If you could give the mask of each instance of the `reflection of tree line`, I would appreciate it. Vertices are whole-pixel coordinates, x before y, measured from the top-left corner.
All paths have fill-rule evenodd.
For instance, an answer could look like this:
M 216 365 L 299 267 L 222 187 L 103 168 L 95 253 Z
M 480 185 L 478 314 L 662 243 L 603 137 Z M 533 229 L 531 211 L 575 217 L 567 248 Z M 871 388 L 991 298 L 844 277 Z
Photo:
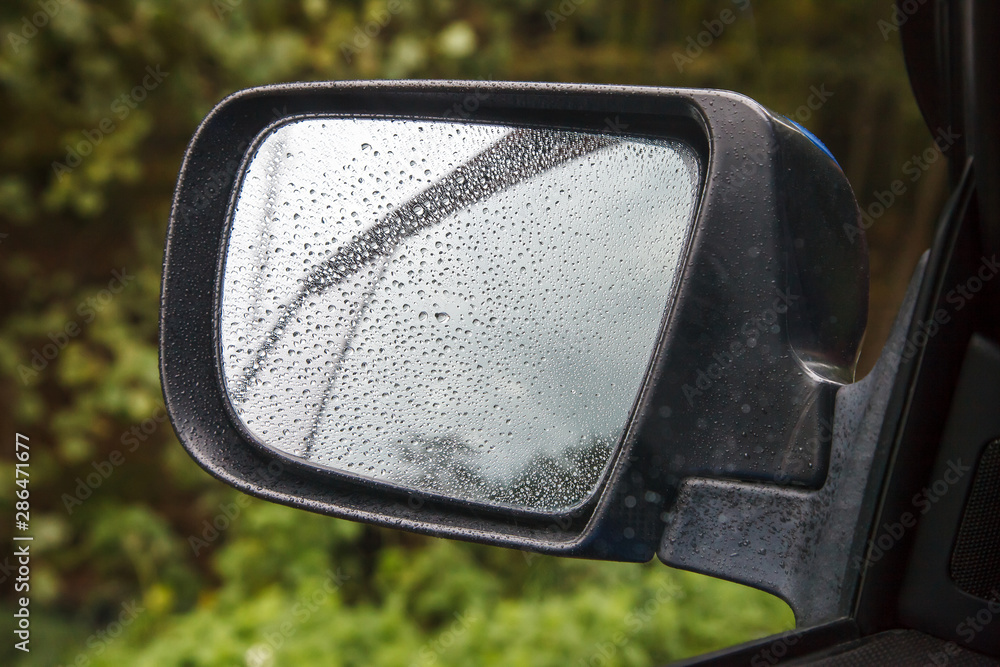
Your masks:
M 579 503 L 594 488 L 614 450 L 618 438 L 591 436 L 565 448 L 557 454 L 535 453 L 523 464 L 516 475 L 487 477 L 483 468 L 480 448 L 472 446 L 456 434 L 432 436 L 416 436 L 411 445 L 402 446 L 399 459 L 411 467 L 402 481 L 417 490 L 495 504 L 517 506 L 542 510 L 564 508 Z

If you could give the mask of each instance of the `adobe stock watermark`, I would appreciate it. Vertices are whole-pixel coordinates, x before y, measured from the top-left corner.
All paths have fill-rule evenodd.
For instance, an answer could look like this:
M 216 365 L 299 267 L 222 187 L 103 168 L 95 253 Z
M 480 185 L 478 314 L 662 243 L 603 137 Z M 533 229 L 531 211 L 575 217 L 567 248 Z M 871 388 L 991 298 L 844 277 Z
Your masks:
M 70 320 L 59 330 L 47 334 L 49 341 L 39 349 L 32 348 L 30 365 L 19 364 L 17 370 L 22 384 L 27 385 L 28 381 L 35 378 L 46 369 L 49 365 L 73 339 L 80 335 L 84 329 L 83 325 L 90 324 L 135 277 L 122 268 L 120 272 L 116 270 L 111 271 L 112 277 L 108 282 L 106 288 L 99 291 L 96 296 L 86 298 L 78 304 L 75 311 L 81 320 Z
M 574 522 L 585 514 L 583 510 L 578 508 L 571 511 L 567 514 L 554 518 L 552 522 L 547 525 L 544 530 L 545 534 L 554 538 L 554 539 L 570 531 L 574 524 Z M 542 555 L 536 552 L 522 550 L 521 552 L 526 564 L 531 566 L 536 558 Z M 625 528 L 626 532 L 634 530 L 631 528 Z M 627 535 L 630 539 L 633 535 Z
M 395 15 L 400 13 L 405 5 L 413 0 L 388 0 L 383 9 L 377 10 L 370 14 L 371 18 L 360 25 L 355 26 L 351 42 L 341 41 L 339 47 L 342 55 L 347 63 L 351 64 L 356 56 L 362 51 L 370 46 L 379 35 L 391 22 Z
M 424 645 L 418 650 L 416 658 L 410 663 L 410 667 L 428 667 L 437 663 L 442 652 L 455 644 L 461 636 L 467 633 L 472 622 L 478 620 L 478 616 L 475 610 L 462 613 L 453 612 L 454 619 L 447 629 L 443 631 L 432 640 Z
M 197 198 L 191 206 L 194 212 L 202 212 L 218 197 L 228 198 L 227 186 L 231 186 L 232 182 L 242 163 L 241 158 L 250 143 L 244 140 L 230 153 L 231 157 L 222 165 L 214 168 L 201 178 L 206 186 L 198 189 Z M 289 116 L 286 104 L 282 108 L 272 107 L 271 117 L 275 122 Z
M 809 87 L 810 93 L 806 99 L 805 103 L 796 108 L 788 117 L 792 120 L 798 123 L 804 123 L 811 119 L 814 113 L 823 107 L 828 100 L 834 95 L 834 92 L 827 90 L 825 82 L 817 88 L 815 85 Z
M 89 156 L 102 141 L 119 127 L 111 116 L 105 116 L 93 129 L 81 131 L 83 138 L 72 145 L 66 144 L 66 155 L 63 162 L 53 161 L 52 167 L 57 179 L 61 180 L 68 173 L 80 165 L 85 157 Z M 125 120 L 147 97 L 150 92 L 156 89 L 170 73 L 161 71 L 159 63 L 155 66 L 146 66 L 146 74 L 138 85 L 116 98 L 110 105 L 111 114 L 120 122 Z
M 16 33 L 11 31 L 7 33 L 7 41 L 15 54 L 51 22 L 64 6 L 68 4 L 70 0 L 37 0 L 35 4 L 39 7 L 39 11 L 21 17 L 19 28 Z
M 798 643 L 802 636 L 802 632 L 796 631 L 780 637 L 761 649 L 750 659 L 750 667 L 770 667 L 778 663 L 785 658 L 789 654 L 791 647 Z
M 289 611 L 287 620 L 282 621 L 277 628 L 263 633 L 264 642 L 256 644 L 246 651 L 245 658 L 248 667 L 262 667 L 271 664 L 275 652 L 297 633 L 300 626 L 309 620 L 328 600 L 328 599 L 351 578 L 338 567 L 336 570 L 328 569 L 323 583 L 311 593 L 297 600 Z
M 947 468 L 941 477 L 922 489 L 910 499 L 914 511 L 904 511 L 895 522 L 883 522 L 880 534 L 866 542 L 866 554 L 864 559 L 855 555 L 853 564 L 856 570 L 862 571 L 881 560 L 904 536 L 912 528 L 917 525 L 918 517 L 927 514 L 972 468 L 960 460 L 948 461 Z
M 483 102 L 490 98 L 491 94 L 487 92 L 474 91 L 465 96 L 461 102 L 456 102 L 442 114 L 442 118 L 452 118 L 469 119 L 475 115 Z
M 631 641 L 633 637 L 652 621 L 655 615 L 664 604 L 684 597 L 683 588 L 671 581 L 666 581 L 659 587 L 651 598 L 628 613 L 624 619 L 625 628 L 614 633 L 608 641 L 598 642 L 593 645 L 588 658 L 580 658 L 575 664 L 581 667 L 601 667 L 612 663 L 612 659 Z
M 960 636 L 965 643 L 970 643 L 982 632 L 988 628 L 1000 613 L 1000 591 L 992 587 L 986 605 L 979 609 L 974 616 L 968 616 L 956 626 L 955 633 Z M 961 649 L 955 641 L 947 641 L 941 651 L 932 651 L 927 654 L 928 661 L 924 663 L 923 667 L 946 667 L 952 663 L 952 659 L 962 655 Z M 967 664 L 967 660 L 962 659 L 961 664 Z M 964 657 L 968 657 L 967 653 Z
M 559 4 L 556 10 L 546 10 L 545 17 L 549 25 L 551 31 L 555 31 L 559 23 L 564 22 L 582 5 L 589 0 L 562 0 Z
M 151 416 L 122 434 L 120 441 L 126 448 L 122 450 L 116 449 L 111 451 L 105 459 L 91 462 L 92 472 L 75 479 L 76 485 L 72 494 L 63 492 L 61 499 L 69 516 L 98 490 L 126 460 L 126 455 L 135 452 L 168 418 L 164 404 L 160 404 Z
M 692 381 L 682 386 L 682 391 L 689 405 L 693 407 L 696 398 L 712 387 L 714 383 L 724 377 L 725 371 L 729 367 L 748 350 L 756 347 L 759 335 L 763 333 L 776 333 L 780 332 L 779 318 L 802 296 L 788 293 L 776 288 L 776 296 L 769 307 L 745 321 L 739 331 L 742 337 L 732 340 L 728 347 L 712 354 L 713 361 L 703 368 L 698 369 Z
M 198 533 L 189 535 L 187 541 L 196 557 L 215 542 L 232 526 L 243 510 L 251 504 L 251 497 L 241 492 L 234 501 L 229 503 L 220 503 L 218 507 L 219 511 L 210 519 L 203 520 Z M 264 467 L 257 469 L 257 478 L 255 482 L 260 485 L 265 486 L 276 480 L 285 471 L 282 463 L 276 460 L 272 460 Z
M 799 106 L 787 117 L 798 123 L 807 122 L 817 112 L 835 95 L 834 91 L 828 90 L 825 83 L 818 85 L 810 85 L 809 94 L 803 104 Z M 764 165 L 768 164 L 772 158 L 766 149 L 762 147 L 758 147 L 747 152 L 747 158 L 740 163 L 738 167 L 731 172 L 729 182 L 731 187 L 738 188 L 745 185 L 749 177 L 755 173 Z
M 702 55 L 725 31 L 731 25 L 736 21 L 739 15 L 728 7 L 721 10 L 717 17 L 711 20 L 703 20 L 702 25 L 706 28 L 693 36 L 686 37 L 686 47 L 683 52 L 676 51 L 671 55 L 679 73 L 683 73 L 684 69 Z M 732 4 L 736 6 L 739 12 L 743 12 L 750 7 L 751 0 L 730 0 Z
M 834 434 L 833 425 L 826 417 L 819 417 L 817 421 L 817 434 L 807 439 L 803 446 L 790 447 L 786 450 L 780 466 L 774 478 L 776 483 L 787 483 L 795 475 L 808 470 L 813 463 L 811 459 L 812 455 L 819 450 L 822 445 L 832 442 Z
M 903 0 L 900 2 L 894 2 L 890 3 L 891 10 L 889 19 L 879 19 L 876 24 L 884 41 L 888 41 L 890 34 L 894 33 L 898 33 L 903 24 L 905 24 L 927 0 Z
M 984 631 L 996 618 L 1000 613 L 1000 591 L 993 587 L 990 591 L 990 596 L 985 606 L 978 610 L 975 616 L 969 616 L 956 626 L 956 633 L 967 643 L 972 642 L 978 634 Z
M 111 643 L 122 635 L 126 628 L 132 625 L 135 621 L 146 609 L 133 600 L 121 604 L 122 608 L 116 619 L 107 624 L 104 628 L 90 635 L 85 642 L 87 649 L 78 653 L 71 662 L 66 663 L 66 667 L 86 667 L 92 660 L 91 656 L 98 657 L 104 654 Z
M 612 118 L 608 117 L 603 118 L 604 127 L 597 131 L 602 134 L 620 135 L 624 133 L 629 128 L 629 124 L 622 121 L 618 115 L 616 115 Z
M 17 568 L 15 564 L 11 563 L 10 556 L 5 556 L 2 562 L 0 562 L 0 584 L 6 583 L 7 580 L 12 576 L 17 573 Z
M 945 293 L 945 301 L 951 308 L 939 308 L 925 321 L 918 321 L 903 343 L 901 356 L 903 364 L 910 362 L 927 342 L 939 333 L 943 326 L 951 322 L 951 313 L 961 311 L 1000 271 L 1000 264 L 995 254 L 989 258 L 982 256 L 977 271 Z
M 842 226 L 852 245 L 862 232 L 866 231 L 892 207 L 899 197 L 908 191 L 908 183 L 901 178 L 893 181 L 886 190 L 877 190 L 873 192 L 873 201 L 866 206 L 861 208 L 859 226 L 846 223 Z M 930 168 L 961 136 L 953 131 L 951 125 L 946 129 L 938 129 L 932 145 L 926 149 L 919 155 L 914 154 L 903 164 L 901 169 L 904 176 L 908 176 L 909 183 L 916 183 Z
M 220 21 L 225 19 L 227 15 L 232 13 L 242 5 L 243 0 L 213 0 L 212 5 L 214 11 L 217 17 Z
M 544 529 L 545 534 L 558 538 L 571 530 L 575 521 L 586 514 L 585 508 L 576 508 L 566 514 L 555 517 Z M 410 491 L 407 495 L 405 506 L 409 511 L 418 511 L 422 509 L 429 503 L 433 503 L 435 499 L 431 496 L 417 491 Z M 530 566 L 534 560 L 543 554 L 530 551 L 522 550 L 521 553 L 526 563 Z M 399 503 L 397 507 L 402 509 L 403 504 Z

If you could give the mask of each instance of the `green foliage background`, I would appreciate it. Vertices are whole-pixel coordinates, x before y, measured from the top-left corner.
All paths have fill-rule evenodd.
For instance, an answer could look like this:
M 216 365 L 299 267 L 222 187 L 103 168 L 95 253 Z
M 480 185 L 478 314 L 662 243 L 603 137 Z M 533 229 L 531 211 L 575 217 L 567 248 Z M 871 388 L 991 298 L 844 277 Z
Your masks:
M 241 88 L 280 81 L 401 77 L 570 81 L 728 88 L 743 92 L 811 127 L 839 157 L 863 205 L 899 176 L 902 162 L 931 145 L 908 88 L 895 33 L 877 22 L 890 16 L 890 4 L 851 0 L 806 0 L 761 4 L 733 0 L 661 2 L 404 0 L 383 28 L 387 2 L 220 0 L 16 0 L 0 7 L 0 282 L 0 459 L 5 557 L 13 513 L 13 433 L 31 437 L 32 654 L 15 652 L 7 630 L 0 655 L 3 664 L 182 665 L 501 665 L 651 664 L 710 650 L 792 627 L 789 608 L 763 593 L 663 567 L 561 560 L 414 536 L 315 516 L 243 497 L 208 476 L 187 457 L 162 417 L 156 346 L 160 267 L 172 189 L 185 146 L 197 124 L 223 96 Z M 869 231 L 874 279 L 871 320 L 863 367 L 874 360 L 940 203 L 944 181 L 941 160 Z M 65 502 L 116 450 L 122 461 L 80 504 Z M 196 550 L 189 541 L 226 509 L 232 526 Z M 728 8 L 737 18 L 698 52 L 691 42 Z M 101 139 L 72 169 L 58 168 L 87 134 Z M 812 86 L 833 92 L 821 109 L 802 113 Z M 140 102 L 131 92 L 157 66 L 164 75 Z M 66 344 L 55 358 L 31 365 L 36 353 L 63 336 Z M 7 628 L 14 599 L 11 575 L 4 571 L 2 599 Z M 140 612 L 118 637 L 116 622 L 124 606 Z M 107 292 L 116 270 L 132 277 L 118 294 Z

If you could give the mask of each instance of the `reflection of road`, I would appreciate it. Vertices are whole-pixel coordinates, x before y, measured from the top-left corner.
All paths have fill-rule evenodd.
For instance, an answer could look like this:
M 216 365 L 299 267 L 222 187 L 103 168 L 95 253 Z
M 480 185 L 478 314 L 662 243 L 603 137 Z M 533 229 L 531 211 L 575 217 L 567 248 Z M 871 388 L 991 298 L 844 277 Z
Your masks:
M 280 339 L 287 325 L 310 296 L 319 295 L 344 282 L 366 265 L 380 258 L 388 258 L 403 240 L 441 221 L 463 208 L 571 159 L 617 143 L 621 140 L 610 136 L 525 128 L 514 130 L 434 184 L 393 210 L 353 241 L 340 247 L 333 256 L 312 269 L 295 297 L 281 309 L 281 314 L 256 351 L 230 394 L 233 403 L 244 403 L 250 385 L 262 369 L 265 361 Z M 361 320 L 378 282 L 376 278 L 355 315 L 355 321 Z M 353 330 L 343 344 L 348 345 L 357 331 Z

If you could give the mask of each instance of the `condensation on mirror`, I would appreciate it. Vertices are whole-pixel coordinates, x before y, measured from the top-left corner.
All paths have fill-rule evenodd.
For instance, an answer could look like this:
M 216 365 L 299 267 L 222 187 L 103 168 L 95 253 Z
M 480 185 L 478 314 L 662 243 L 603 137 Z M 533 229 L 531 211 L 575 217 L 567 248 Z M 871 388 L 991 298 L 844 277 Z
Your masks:
M 697 204 L 701 166 L 693 150 L 679 142 L 506 126 L 413 120 L 310 118 L 282 125 L 263 138 L 246 170 L 234 211 L 224 266 L 219 329 L 223 380 L 234 413 L 262 445 L 321 467 L 388 483 L 411 491 L 539 512 L 565 511 L 591 498 L 612 463 L 647 372 Z

